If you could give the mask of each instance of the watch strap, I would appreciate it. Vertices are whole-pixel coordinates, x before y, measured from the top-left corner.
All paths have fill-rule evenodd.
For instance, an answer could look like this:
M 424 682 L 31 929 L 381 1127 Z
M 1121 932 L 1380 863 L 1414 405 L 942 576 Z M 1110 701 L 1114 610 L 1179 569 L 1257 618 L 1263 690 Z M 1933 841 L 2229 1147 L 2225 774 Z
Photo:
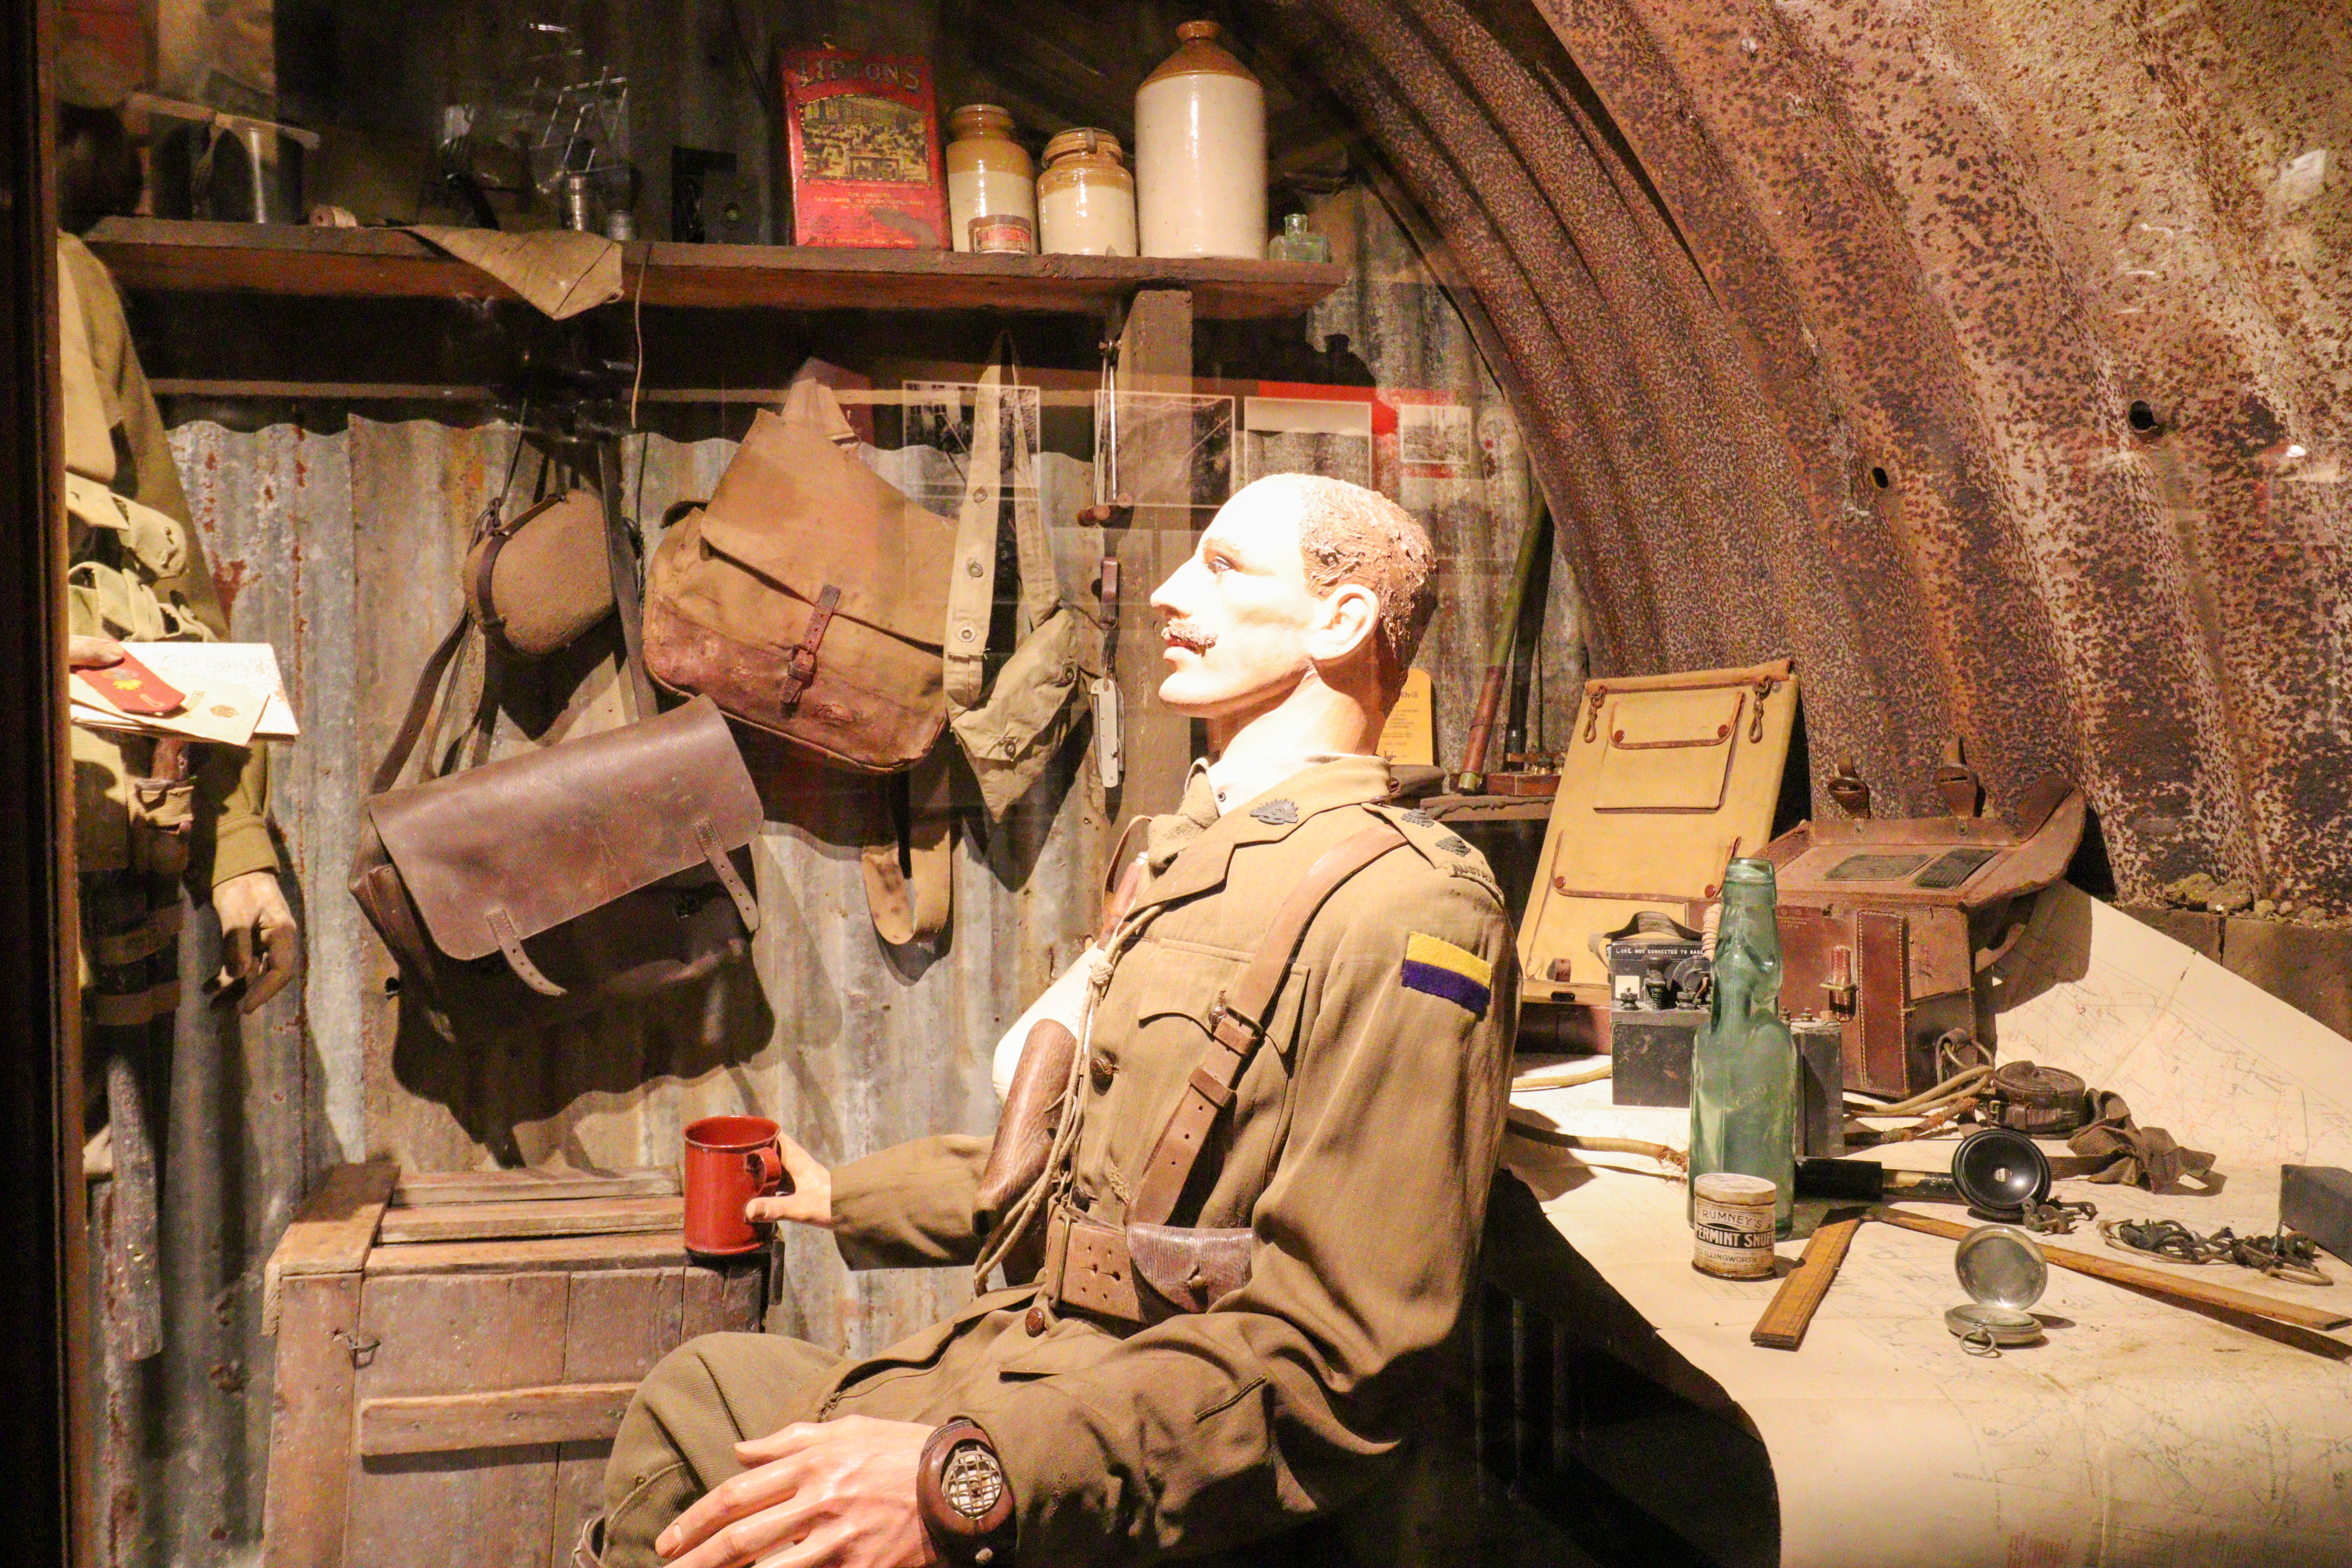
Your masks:
M 924 1527 L 943 1559 L 962 1568 L 1011 1568 L 1014 1538 L 1013 1494 L 993 1444 L 983 1428 L 967 1417 L 956 1417 L 937 1429 L 926 1442 L 918 1468 L 918 1503 Z

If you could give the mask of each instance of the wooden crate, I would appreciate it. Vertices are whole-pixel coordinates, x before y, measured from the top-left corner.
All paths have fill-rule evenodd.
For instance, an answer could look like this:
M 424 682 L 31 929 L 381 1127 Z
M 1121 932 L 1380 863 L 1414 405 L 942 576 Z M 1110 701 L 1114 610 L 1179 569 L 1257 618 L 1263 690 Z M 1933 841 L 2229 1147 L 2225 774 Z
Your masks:
M 759 1330 L 764 1300 L 763 1261 L 719 1268 L 689 1262 L 681 1247 L 676 1178 L 666 1171 L 579 1178 L 523 1172 L 400 1179 L 388 1163 L 338 1167 L 289 1229 L 268 1266 L 265 1310 L 278 1342 L 263 1547 L 265 1568 L 554 1567 L 565 1563 L 582 1521 L 597 1508 L 609 1445 L 636 1383 L 662 1354 L 699 1332 Z

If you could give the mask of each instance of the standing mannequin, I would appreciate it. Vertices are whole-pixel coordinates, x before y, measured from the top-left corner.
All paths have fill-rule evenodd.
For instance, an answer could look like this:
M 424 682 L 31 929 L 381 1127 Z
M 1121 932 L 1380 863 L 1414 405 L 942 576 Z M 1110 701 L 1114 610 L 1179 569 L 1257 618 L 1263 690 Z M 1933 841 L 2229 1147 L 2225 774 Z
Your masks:
M 114 1402 L 135 1400 L 139 1381 L 123 1371 L 162 1349 L 161 1160 L 182 989 L 179 958 L 187 895 L 210 900 L 220 919 L 226 959 L 217 984 L 241 987 L 247 1013 L 285 985 L 296 967 L 297 929 L 279 884 L 268 816 L 264 753 L 76 728 L 72 729 L 79 888 L 87 1171 L 111 1178 L 93 1190 L 93 1236 L 110 1279 L 100 1319 L 108 1363 L 104 1468 L 124 1489 L 142 1415 Z M 67 595 L 71 668 L 95 670 L 121 662 L 120 640 L 216 639 L 227 630 L 155 404 L 131 343 L 120 299 L 103 266 L 71 231 L 136 205 L 141 172 L 121 117 L 130 84 L 100 50 L 80 41 L 66 45 L 55 62 L 59 213 L 59 339 L 69 542 Z M 137 1522 L 118 1506 L 108 1516 L 110 1531 L 135 1533 Z
M 1463 1307 L 1504 1119 L 1515 993 L 1509 930 L 1490 875 L 1465 842 L 1391 800 L 1375 743 L 1434 603 L 1430 545 L 1415 522 L 1382 497 L 1339 481 L 1281 475 L 1237 493 L 1152 601 L 1164 624 L 1163 702 L 1206 723 L 1213 761 L 1191 778 L 1181 809 L 1150 825 L 1147 881 L 1107 942 L 1076 1032 L 1083 1037 L 1044 1173 L 1005 1200 L 988 1202 L 989 1142 L 955 1136 L 922 1140 L 829 1170 L 786 1139 L 791 1194 L 753 1203 L 751 1217 L 828 1227 L 853 1268 L 1003 1261 L 1016 1283 L 874 1359 L 845 1363 L 815 1347 L 769 1335 L 709 1335 L 675 1352 L 647 1378 L 624 1423 L 606 1476 L 607 1515 L 582 1552 L 617 1568 L 834 1564 L 1141 1563 L 1225 1552 L 1306 1524 L 1348 1532 L 1382 1504 L 1429 1405 L 1428 1372 Z M 1224 1096 L 1176 1179 L 1157 1179 L 1172 1113 L 1233 1022 L 1216 1005 L 1248 990 L 1246 968 L 1299 887 L 1332 887 L 1272 966 L 1280 984 Z M 1238 1278 L 1176 1277 L 1189 1311 L 1141 1283 L 1158 1196 L 1178 1239 L 1223 1236 L 1247 1260 Z M 1106 1297 L 1081 1254 L 1134 1270 L 1130 1307 Z M 1042 1248 L 1005 1250 L 1033 1224 Z

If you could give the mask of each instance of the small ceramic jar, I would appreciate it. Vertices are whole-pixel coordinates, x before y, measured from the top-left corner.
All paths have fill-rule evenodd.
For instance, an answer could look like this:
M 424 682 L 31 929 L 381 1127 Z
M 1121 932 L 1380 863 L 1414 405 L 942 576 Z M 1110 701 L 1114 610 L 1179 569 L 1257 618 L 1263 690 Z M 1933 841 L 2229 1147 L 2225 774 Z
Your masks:
M 952 139 L 944 149 L 952 247 L 956 250 L 1026 254 L 1035 250 L 1036 203 L 1033 167 L 1027 152 L 1013 138 L 1013 119 L 1006 109 L 978 103 L 955 110 L 948 119 Z
M 1045 167 L 1036 183 L 1040 250 L 1046 253 L 1131 257 L 1137 254 L 1137 225 L 1134 178 L 1125 166 L 1119 142 L 1107 131 L 1082 127 L 1059 133 L 1048 142 L 1044 152 Z
M 1148 77 L 1137 95 L 1136 166 L 1140 254 L 1151 257 L 1262 258 L 1266 241 L 1266 169 L 1264 91 L 1256 78 L 1218 43 L 1218 24 L 1202 19 L 1178 27 L 1181 47 Z

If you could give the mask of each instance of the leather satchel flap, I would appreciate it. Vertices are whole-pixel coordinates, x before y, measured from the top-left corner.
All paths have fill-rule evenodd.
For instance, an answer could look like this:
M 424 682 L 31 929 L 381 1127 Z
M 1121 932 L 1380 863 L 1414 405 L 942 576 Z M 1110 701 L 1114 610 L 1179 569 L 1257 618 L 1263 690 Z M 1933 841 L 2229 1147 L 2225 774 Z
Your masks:
M 1248 1228 L 1199 1228 L 1136 1224 L 1127 1226 L 1126 1237 L 1135 1276 L 1148 1288 L 1181 1313 L 1203 1312 L 1217 1300 L 1246 1285 L 1251 1279 L 1254 1233 Z
M 827 437 L 823 426 L 761 411 L 703 511 L 703 543 L 805 601 L 814 602 L 827 585 L 841 592 L 837 614 L 931 648 L 941 645 L 956 523 L 916 504 Z
M 707 697 L 656 718 L 371 798 L 367 809 L 437 949 L 463 962 L 500 949 L 489 913 L 501 910 L 521 939 L 541 933 L 666 877 L 709 861 L 699 826 L 719 854 L 749 845 L 761 821 L 761 805 L 723 717 Z

